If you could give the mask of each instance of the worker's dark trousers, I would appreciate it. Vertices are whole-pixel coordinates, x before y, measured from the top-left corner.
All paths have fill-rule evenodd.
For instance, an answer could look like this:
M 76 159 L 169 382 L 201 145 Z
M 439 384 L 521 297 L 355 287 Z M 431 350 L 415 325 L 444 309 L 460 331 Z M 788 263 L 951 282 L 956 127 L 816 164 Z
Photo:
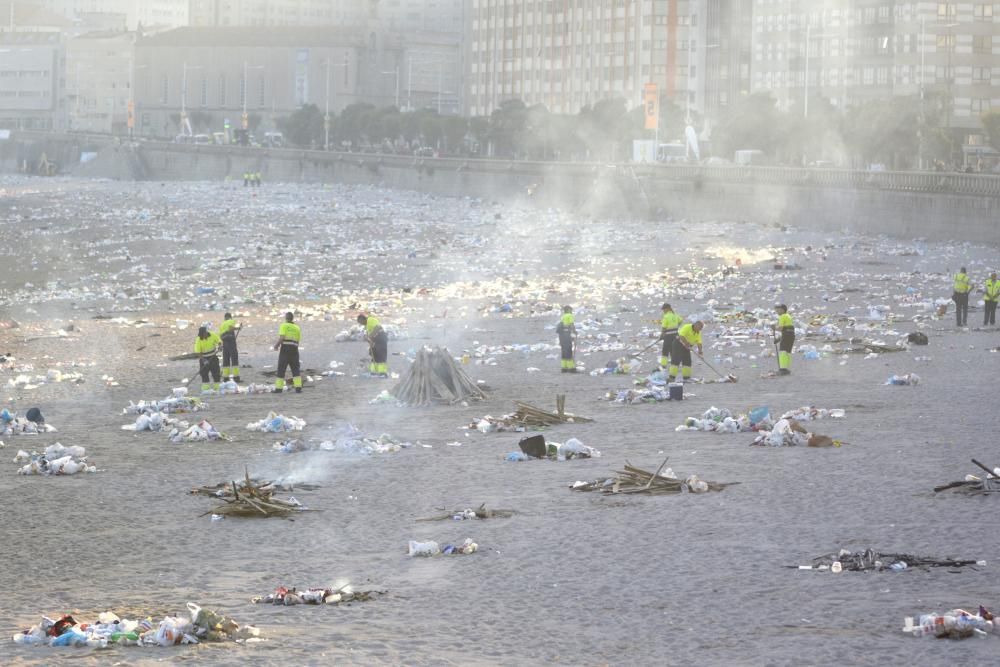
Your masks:
M 369 370 L 373 374 L 383 375 L 388 373 L 387 359 L 388 353 L 388 335 L 383 329 L 373 339 L 371 345 L 371 355 L 372 359 Z
M 956 322 L 957 326 L 965 326 L 967 322 L 968 306 L 968 293 L 960 293 L 956 292 L 953 297 L 956 304 Z
M 563 370 L 571 370 L 576 368 L 574 359 L 573 340 L 572 336 L 567 333 L 565 334 L 560 334 L 559 339 L 561 350 L 561 366 Z
M 782 330 L 779 342 L 779 368 L 786 370 L 790 370 L 791 358 L 791 353 L 794 345 L 795 337 L 794 330 Z
M 677 336 L 676 333 L 663 334 L 663 341 L 661 351 L 660 366 L 665 367 L 667 366 L 672 352 L 673 343 Z
M 997 301 L 985 300 L 984 325 L 995 325 L 995 321 L 998 302 Z
M 222 366 L 227 369 L 231 369 L 232 374 L 239 376 L 239 357 L 237 343 L 235 336 L 227 336 L 222 338 L 223 347 L 222 352 Z
M 202 383 L 208 383 L 211 374 L 212 382 L 219 383 L 221 374 L 218 356 L 213 356 L 209 358 L 201 360 L 199 369 L 201 377 Z
M 277 370 L 277 378 L 282 381 L 285 375 L 286 369 L 291 369 L 292 378 L 300 377 L 300 370 L 299 351 L 297 345 L 281 344 L 279 351 Z
M 671 366 L 672 374 L 676 374 L 676 369 L 679 368 L 684 378 L 691 378 L 691 373 L 692 359 L 691 350 L 684 345 L 679 337 L 676 337 L 672 345 L 671 354 Z

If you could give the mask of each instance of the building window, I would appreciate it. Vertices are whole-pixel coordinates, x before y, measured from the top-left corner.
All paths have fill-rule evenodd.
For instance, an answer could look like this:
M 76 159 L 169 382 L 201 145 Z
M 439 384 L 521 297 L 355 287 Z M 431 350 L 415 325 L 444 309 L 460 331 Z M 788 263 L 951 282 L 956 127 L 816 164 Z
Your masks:
M 208 107 L 208 91 L 207 78 L 202 76 L 201 85 L 201 107 Z
M 974 19 L 982 21 L 992 21 L 994 9 L 993 4 L 976 4 L 974 7 Z
M 265 78 L 262 73 L 259 77 L 259 91 L 258 104 L 259 108 L 264 108 L 265 104 Z
M 991 68 L 987 67 L 972 67 L 972 81 L 979 83 L 988 83 L 991 78 Z
M 160 100 L 162 104 L 166 104 L 168 100 L 169 88 L 169 84 L 168 75 L 164 74 L 162 76 L 161 94 L 161 98 Z
M 955 40 L 955 36 L 952 34 L 945 35 L 936 35 L 936 47 L 938 51 L 950 52 L 954 52 Z
M 946 20 L 949 19 L 953 19 L 957 16 L 956 5 L 955 3 L 938 3 L 938 18 Z
M 991 102 L 989 98 L 973 98 L 971 101 L 971 111 L 978 114 L 990 112 L 991 107 Z
M 973 35 L 973 52 L 977 54 L 992 54 L 992 35 Z

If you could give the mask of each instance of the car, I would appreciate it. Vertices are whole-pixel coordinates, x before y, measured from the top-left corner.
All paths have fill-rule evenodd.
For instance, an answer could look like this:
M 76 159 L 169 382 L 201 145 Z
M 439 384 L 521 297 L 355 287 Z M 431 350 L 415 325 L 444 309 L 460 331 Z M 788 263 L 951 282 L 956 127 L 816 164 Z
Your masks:
M 419 148 L 414 151 L 414 155 L 420 157 L 435 157 L 435 150 L 431 147 L 425 146 Z

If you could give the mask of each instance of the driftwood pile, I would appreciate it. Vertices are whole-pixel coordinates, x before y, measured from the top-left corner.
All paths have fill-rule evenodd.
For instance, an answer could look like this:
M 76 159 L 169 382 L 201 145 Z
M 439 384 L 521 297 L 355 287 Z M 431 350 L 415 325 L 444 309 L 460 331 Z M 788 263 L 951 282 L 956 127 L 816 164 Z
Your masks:
M 319 485 L 309 484 L 287 484 L 279 482 L 251 478 L 249 481 L 256 490 L 263 493 L 271 493 L 280 492 L 291 493 L 299 491 L 313 491 L 319 489 Z M 195 487 L 188 492 L 192 495 L 201 495 L 210 497 L 233 498 L 233 482 L 223 482 L 212 486 Z M 237 490 L 245 489 L 248 481 L 244 480 L 237 484 Z
M 565 395 L 556 395 L 556 412 L 549 412 L 523 402 L 515 401 L 517 409 L 515 413 L 509 416 L 510 421 L 528 426 L 551 426 L 564 423 L 583 423 L 592 422 L 593 420 L 565 412 Z
M 692 476 L 684 480 L 659 475 L 668 461 L 666 459 L 654 473 L 634 467 L 627 460 L 623 470 L 617 471 L 615 477 L 599 479 L 591 482 L 577 482 L 569 487 L 573 490 L 582 491 L 600 491 L 606 494 L 638 494 L 655 495 L 676 494 L 688 492 L 699 493 L 710 491 L 719 491 L 738 482 L 728 483 L 721 483 L 704 481 Z
M 399 402 L 407 405 L 420 406 L 436 403 L 452 404 L 465 400 L 484 400 L 486 395 L 455 362 L 447 348 L 436 347 L 432 349 L 424 347 L 418 351 L 414 362 L 400 381 L 390 393 Z
M 984 478 L 980 478 L 973 475 L 968 475 L 965 480 L 948 483 L 934 488 L 935 493 L 947 490 L 952 490 L 956 492 L 963 492 L 972 495 L 995 493 L 1000 492 L 1000 477 L 994 472 L 1000 468 L 995 468 L 992 470 L 973 458 L 971 462 L 984 470 L 987 474 Z
M 817 557 L 813 561 L 812 566 L 788 566 L 803 569 L 828 569 L 847 571 L 897 571 L 914 567 L 924 569 L 935 567 L 947 567 L 951 568 L 978 565 L 983 563 L 974 559 L 961 559 L 924 557 L 908 554 L 880 552 L 870 548 L 863 551 L 853 552 L 843 549 L 838 552 Z M 839 563 L 839 567 L 834 567 L 834 563 Z
M 274 496 L 275 487 L 271 484 L 259 485 L 246 474 L 245 480 L 238 485 L 234 480 L 228 484 L 230 492 L 220 496 L 217 492 L 209 494 L 222 500 L 224 504 L 216 507 L 202 514 L 204 516 L 211 514 L 226 517 L 232 516 L 247 517 L 286 517 L 293 513 L 304 511 L 309 511 L 293 499 L 285 500 Z M 201 489 L 195 489 L 191 493 L 202 493 Z

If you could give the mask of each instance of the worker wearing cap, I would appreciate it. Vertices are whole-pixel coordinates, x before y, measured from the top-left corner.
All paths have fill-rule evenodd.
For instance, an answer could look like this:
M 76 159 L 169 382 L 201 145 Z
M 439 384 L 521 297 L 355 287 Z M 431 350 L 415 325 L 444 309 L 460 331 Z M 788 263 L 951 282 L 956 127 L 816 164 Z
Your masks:
M 994 271 L 986 282 L 984 290 L 985 294 L 984 299 L 985 308 L 984 313 L 984 326 L 989 325 L 995 325 L 996 312 L 998 303 L 1000 299 L 1000 280 L 997 280 L 997 275 Z
M 563 313 L 556 329 L 559 339 L 561 350 L 561 372 L 575 373 L 577 371 L 574 356 L 574 350 L 577 337 L 577 332 L 575 326 L 575 320 L 572 307 L 567 305 L 562 308 Z
M 285 321 L 279 326 L 279 337 L 273 348 L 279 351 L 277 370 L 274 391 L 280 393 L 285 389 L 285 370 L 290 368 L 296 393 L 302 393 L 302 384 L 299 354 L 299 346 L 301 339 L 301 331 L 299 326 L 294 323 L 294 316 L 292 312 L 286 312 Z
M 387 354 L 388 338 L 387 333 L 381 325 L 379 319 L 371 315 L 359 314 L 356 321 L 365 328 L 365 338 L 369 345 L 370 362 L 369 367 L 370 375 L 378 377 L 388 377 Z
M 954 287 L 953 298 L 956 304 L 956 322 L 957 326 L 965 326 L 967 321 L 969 292 L 971 291 L 971 283 L 965 267 L 961 267 L 960 271 L 954 276 L 953 289 Z
M 237 343 L 237 335 L 241 328 L 236 322 L 231 314 L 227 312 L 219 329 L 219 335 L 222 342 L 222 378 L 230 378 L 237 383 L 241 381 L 239 363 L 239 357 Z
M 662 340 L 662 344 L 661 355 L 659 363 L 662 368 L 667 368 L 674 340 L 676 339 L 678 329 L 683 322 L 683 318 L 676 314 L 669 303 L 664 303 L 661 308 L 662 311 L 660 340 Z M 676 374 L 676 368 L 671 367 L 670 374 Z
M 678 333 L 673 343 L 671 353 L 671 375 L 677 380 L 687 380 L 691 378 L 692 370 L 692 362 L 691 349 L 696 348 L 700 357 L 703 353 L 701 332 L 704 326 L 702 320 L 680 326 Z M 676 374 L 679 366 L 681 376 Z
M 218 390 L 220 379 L 220 370 L 218 352 L 221 342 L 219 336 L 209 331 L 207 327 L 203 326 L 199 328 L 193 351 L 199 355 L 199 370 L 202 382 L 201 389 L 203 394 L 213 390 Z M 210 375 L 214 384 L 210 385 L 209 380 Z
M 772 333 L 780 330 L 779 350 L 778 354 L 779 372 L 782 375 L 790 375 L 791 353 L 793 348 L 795 337 L 795 327 L 786 305 L 782 304 L 775 307 L 778 317 L 776 324 L 772 326 Z

